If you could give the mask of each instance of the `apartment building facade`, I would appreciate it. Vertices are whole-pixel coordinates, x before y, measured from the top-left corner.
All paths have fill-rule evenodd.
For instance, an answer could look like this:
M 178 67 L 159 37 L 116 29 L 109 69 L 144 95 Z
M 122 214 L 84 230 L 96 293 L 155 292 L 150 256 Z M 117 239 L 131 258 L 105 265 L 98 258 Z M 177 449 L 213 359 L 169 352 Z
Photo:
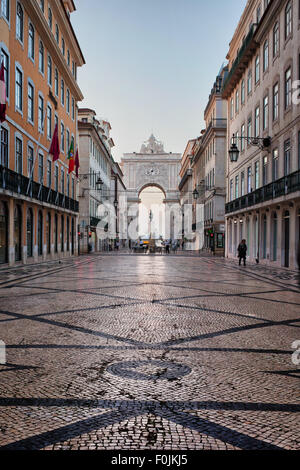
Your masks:
M 97 119 L 95 110 L 87 108 L 80 108 L 78 111 L 78 124 L 80 163 L 79 185 L 79 206 L 80 214 L 79 219 L 80 247 L 80 253 L 85 253 L 89 251 L 97 251 L 106 250 L 114 241 L 109 238 L 107 232 L 107 227 L 98 225 L 104 215 L 98 210 L 102 203 L 109 202 L 117 209 L 117 205 L 118 199 L 115 199 L 115 187 L 112 183 L 115 173 L 115 163 L 111 153 L 111 149 L 114 145 L 113 139 L 110 136 L 111 125 L 108 121 Z M 114 217 L 114 214 L 109 214 L 110 217 Z
M 77 146 L 77 102 L 84 98 L 77 82 L 77 67 L 85 64 L 84 59 L 70 20 L 71 13 L 76 9 L 73 0 L 1 0 L 0 43 L 1 60 L 4 64 L 7 102 L 6 119 L 1 125 L 0 180 L 0 263 L 29 263 L 69 256 L 77 253 L 77 238 L 76 233 L 79 207 L 76 195 L 75 173 L 68 173 L 68 151 L 72 140 L 75 150 Z M 60 151 L 59 160 L 53 163 L 49 150 L 54 130 L 57 124 L 59 133 Z
M 237 256 L 237 246 L 242 238 L 246 239 L 249 260 L 276 266 L 297 268 L 297 256 L 299 252 L 300 220 L 300 115 L 299 93 L 295 88 L 296 81 L 300 79 L 300 2 L 296 0 L 249 0 L 231 41 L 228 54 L 229 72 L 223 84 L 223 97 L 228 103 L 228 148 L 232 149 L 232 142 L 238 147 L 239 153 L 237 161 L 232 161 L 227 155 L 226 176 L 227 195 L 226 212 L 226 257 L 233 257 Z
M 195 149 L 192 161 L 193 177 L 193 191 L 195 203 L 203 205 L 204 225 L 204 248 L 211 250 L 216 253 L 223 255 L 225 244 L 225 166 L 227 134 L 227 103 L 222 97 L 222 82 L 227 69 L 222 67 L 212 88 L 204 114 L 206 126 Z

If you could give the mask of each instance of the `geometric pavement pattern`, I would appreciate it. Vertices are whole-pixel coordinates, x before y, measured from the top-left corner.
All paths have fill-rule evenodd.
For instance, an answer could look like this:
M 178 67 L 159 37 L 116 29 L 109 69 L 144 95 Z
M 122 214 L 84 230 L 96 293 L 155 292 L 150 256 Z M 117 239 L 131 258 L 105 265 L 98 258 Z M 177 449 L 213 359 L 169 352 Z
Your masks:
M 175 449 L 186 450 L 219 449 L 298 449 L 299 397 L 299 369 L 292 362 L 292 343 L 300 338 L 299 310 L 300 300 L 299 277 L 297 272 L 251 265 L 238 267 L 236 262 L 207 256 L 167 255 L 138 255 L 120 254 L 83 256 L 60 264 L 52 263 L 0 272 L 0 339 L 6 343 L 7 363 L 0 366 L 0 450 L 41 449 Z

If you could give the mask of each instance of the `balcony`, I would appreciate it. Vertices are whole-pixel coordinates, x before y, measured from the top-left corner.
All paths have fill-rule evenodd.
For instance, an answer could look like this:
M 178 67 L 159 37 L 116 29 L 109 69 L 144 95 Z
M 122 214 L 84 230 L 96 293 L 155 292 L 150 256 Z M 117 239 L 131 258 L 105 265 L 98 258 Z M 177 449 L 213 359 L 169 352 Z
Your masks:
M 10 191 L 16 194 L 26 196 L 42 203 L 46 203 L 75 212 L 79 212 L 79 202 L 65 195 L 43 185 L 29 179 L 29 178 L 0 165 L 0 188 Z
M 232 65 L 230 70 L 224 81 L 223 86 L 222 94 L 223 98 L 227 99 L 231 94 L 233 90 L 243 74 L 248 65 L 249 61 L 255 52 L 259 44 L 254 40 L 254 37 L 257 26 L 257 24 L 253 24 L 250 29 L 248 34 L 244 40 L 242 45 L 235 60 Z
M 257 204 L 272 200 L 278 197 L 287 195 L 296 191 L 300 191 L 300 170 L 299 170 L 291 174 L 266 185 L 258 189 L 253 192 L 243 196 L 230 202 L 225 205 L 225 213 L 227 214 L 238 211 L 244 210 L 248 208 Z

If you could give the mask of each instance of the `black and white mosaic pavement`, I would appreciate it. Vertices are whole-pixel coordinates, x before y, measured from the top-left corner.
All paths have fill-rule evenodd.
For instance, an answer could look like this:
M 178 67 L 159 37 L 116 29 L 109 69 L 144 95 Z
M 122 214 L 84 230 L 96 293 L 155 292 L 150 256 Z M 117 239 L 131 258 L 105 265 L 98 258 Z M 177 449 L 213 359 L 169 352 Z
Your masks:
M 299 366 L 292 362 L 292 343 L 300 339 L 300 292 L 297 273 L 257 266 L 241 267 L 230 261 L 202 256 L 159 256 L 114 254 L 83 257 L 59 264 L 40 265 L 33 270 L 22 268 L 0 272 L 0 340 L 5 341 L 7 363 L 0 366 L 0 449 L 191 449 L 299 449 Z

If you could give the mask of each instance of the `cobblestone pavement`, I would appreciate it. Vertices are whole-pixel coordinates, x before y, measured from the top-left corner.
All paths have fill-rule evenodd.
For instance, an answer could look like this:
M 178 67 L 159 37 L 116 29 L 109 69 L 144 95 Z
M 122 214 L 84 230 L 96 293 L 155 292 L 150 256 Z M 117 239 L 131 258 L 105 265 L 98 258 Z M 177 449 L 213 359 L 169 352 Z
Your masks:
M 299 449 L 299 367 L 292 362 L 292 343 L 300 339 L 299 326 L 300 292 L 297 273 L 257 266 L 242 267 L 220 258 L 178 255 L 174 256 L 123 255 L 95 255 L 72 259 L 67 262 L 1 271 L 0 284 L 0 339 L 6 343 L 6 364 L 0 365 L 0 449 L 175 449 L 179 450 L 226 449 Z

